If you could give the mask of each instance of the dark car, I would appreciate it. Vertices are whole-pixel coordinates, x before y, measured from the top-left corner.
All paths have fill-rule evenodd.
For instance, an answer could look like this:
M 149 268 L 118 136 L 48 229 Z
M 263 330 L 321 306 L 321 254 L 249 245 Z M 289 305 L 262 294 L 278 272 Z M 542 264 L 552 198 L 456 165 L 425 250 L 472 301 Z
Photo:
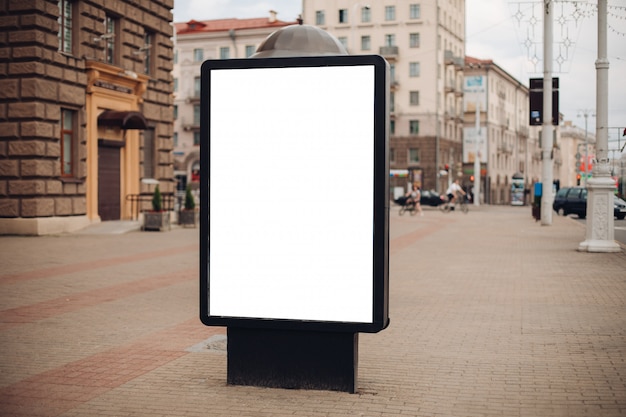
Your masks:
M 421 193 L 420 203 L 424 206 L 426 205 L 436 207 L 440 205 L 446 203 L 437 192 L 433 190 L 427 191 L 429 190 L 422 190 Z
M 442 199 L 441 196 L 434 191 L 423 190 L 421 191 L 420 204 L 423 206 L 431 206 L 436 207 L 446 202 Z M 407 203 L 408 197 L 402 196 L 393 201 L 398 205 L 403 206 Z
M 561 215 L 576 214 L 580 218 L 586 218 L 587 202 L 587 189 L 582 187 L 564 187 L 559 190 L 555 196 L 553 207 L 554 211 Z M 620 219 L 624 219 L 626 216 L 626 202 L 614 196 L 614 216 Z

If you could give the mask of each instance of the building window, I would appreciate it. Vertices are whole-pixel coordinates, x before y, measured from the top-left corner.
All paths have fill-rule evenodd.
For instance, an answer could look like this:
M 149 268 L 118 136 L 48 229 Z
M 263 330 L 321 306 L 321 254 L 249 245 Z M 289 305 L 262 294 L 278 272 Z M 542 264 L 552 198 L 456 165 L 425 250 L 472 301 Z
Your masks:
M 59 51 L 67 53 L 72 53 L 72 15 L 72 4 L 70 0 L 59 0 L 58 7 L 59 5 L 59 19 L 58 17 L 59 29 L 58 35 L 59 43 Z
M 202 62 L 203 60 L 203 49 L 197 48 L 193 50 L 194 62 Z
M 318 10 L 320 11 L 316 11 L 316 25 L 325 25 L 325 12 L 322 10 Z
M 173 135 L 173 145 L 174 147 L 178 147 L 178 132 L 174 132 Z
M 199 126 L 200 124 L 200 105 L 194 105 L 193 108 L 193 125 L 195 126 Z
M 173 91 L 176 92 L 178 91 L 178 78 L 174 78 L 173 81 Z
M 246 45 L 245 50 L 246 57 L 250 57 L 252 55 L 256 52 L 256 47 L 253 45 Z
M 201 82 L 201 78 L 199 77 L 194 77 L 194 97 L 200 97 Z
M 340 37 L 337 38 L 337 39 L 344 47 L 344 48 L 348 49 L 348 38 L 344 36 Z
M 395 46 L 396 42 L 396 39 L 395 34 L 386 34 L 385 37 L 385 46 L 389 47 L 390 46 Z
M 368 6 L 361 8 L 361 22 L 366 23 L 371 21 L 371 8 Z
M 143 131 L 143 178 L 155 178 L 156 154 L 154 135 L 155 132 L 154 129 L 147 129 Z
M 370 50 L 371 48 L 371 37 L 368 35 L 361 37 L 361 49 L 364 50 Z
M 105 43 L 105 62 L 111 64 L 117 64 L 118 59 L 117 56 L 116 44 L 116 40 L 118 29 L 118 19 L 108 14 L 105 19 L 105 33 L 104 37 Z
M 395 64 L 390 64 L 390 82 L 392 83 L 396 82 L 396 77 Z
M 395 134 L 395 124 L 396 126 L 395 120 L 390 120 L 390 134 Z
M 395 20 L 395 6 L 386 6 L 385 9 L 385 19 L 386 21 L 390 21 Z
M 178 105 L 174 105 L 173 108 L 173 116 L 174 120 L 178 119 Z
M 348 10 L 346 9 L 340 9 L 339 11 L 338 22 L 341 23 L 348 23 Z
M 411 33 L 410 36 L 410 47 L 412 48 L 416 48 L 420 47 L 420 34 L 418 33 Z
M 178 49 L 174 50 L 173 61 L 174 64 L 177 64 L 178 62 L 178 50 L 176 50 Z
M 230 57 L 230 47 L 220 47 L 219 53 L 220 59 L 229 59 Z
M 195 146 L 199 146 L 200 144 L 200 132 L 196 131 L 194 131 L 193 134 L 193 145 Z
M 419 62 L 411 62 L 410 64 L 409 62 L 409 66 L 410 74 L 409 72 L 410 77 L 419 77 L 420 75 L 420 66 Z
M 416 106 L 419 105 L 419 91 L 410 91 L 410 105 Z
M 76 111 L 63 109 L 61 111 L 61 174 L 66 177 L 70 176 L 74 176 L 75 159 L 76 151 L 75 147 L 76 139 Z
M 144 44 L 142 48 L 141 48 L 143 53 L 144 59 L 144 74 L 152 74 L 152 57 L 153 39 L 154 35 L 149 32 L 145 32 L 144 37 Z
M 420 19 L 420 4 L 410 4 L 410 13 L 409 18 L 412 19 Z
M 419 121 L 417 120 L 410 120 L 409 123 L 409 128 L 410 134 L 416 135 L 419 134 Z
M 389 98 L 390 112 L 395 112 L 395 92 L 392 91 L 391 93 L 390 91 Z
M 417 148 L 409 148 L 408 153 L 408 160 L 409 164 L 415 164 L 419 163 L 419 149 Z
M 394 148 L 390 148 L 389 151 L 389 160 L 391 163 L 395 162 L 395 150 Z

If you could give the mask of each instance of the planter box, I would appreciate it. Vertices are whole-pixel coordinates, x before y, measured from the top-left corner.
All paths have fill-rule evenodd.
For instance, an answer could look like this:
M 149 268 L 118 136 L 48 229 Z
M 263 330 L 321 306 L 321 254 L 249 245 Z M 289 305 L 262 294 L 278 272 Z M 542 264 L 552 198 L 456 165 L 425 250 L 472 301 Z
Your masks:
M 196 227 L 198 220 L 199 216 L 199 212 L 196 210 L 181 210 L 178 214 L 178 224 L 184 226 L 190 225 Z
M 170 218 L 170 212 L 143 212 L 144 218 L 143 226 L 142 230 L 148 230 L 163 231 L 171 229 Z

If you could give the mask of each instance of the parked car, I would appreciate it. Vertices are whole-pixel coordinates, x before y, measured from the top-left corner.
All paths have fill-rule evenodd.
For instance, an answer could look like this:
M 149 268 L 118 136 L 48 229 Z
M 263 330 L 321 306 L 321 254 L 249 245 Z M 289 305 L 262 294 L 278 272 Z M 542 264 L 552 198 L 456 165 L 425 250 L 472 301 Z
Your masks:
M 587 202 L 587 189 L 582 187 L 563 187 L 556 193 L 553 205 L 554 211 L 561 215 L 576 214 L 580 218 L 586 218 Z M 614 195 L 614 216 L 621 220 L 626 217 L 626 202 Z
M 440 205 L 445 203 L 445 201 L 436 191 L 432 190 L 421 190 L 421 196 L 420 201 L 421 205 L 426 206 L 426 205 L 436 207 Z
M 445 203 L 445 200 L 438 194 L 433 190 L 427 191 L 429 190 L 421 190 L 420 204 L 423 206 L 431 206 L 436 207 L 440 205 Z M 404 206 L 408 198 L 409 197 L 402 196 L 393 201 L 400 206 Z
M 616 196 L 614 196 L 615 215 L 618 219 L 622 220 L 622 219 L 626 218 L 626 201 Z

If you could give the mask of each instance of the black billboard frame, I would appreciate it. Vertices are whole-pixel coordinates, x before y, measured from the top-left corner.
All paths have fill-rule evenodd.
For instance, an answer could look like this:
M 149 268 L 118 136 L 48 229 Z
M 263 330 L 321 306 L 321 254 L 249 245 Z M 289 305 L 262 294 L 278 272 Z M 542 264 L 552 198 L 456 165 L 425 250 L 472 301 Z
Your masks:
M 389 171 L 388 161 L 389 149 L 388 129 L 389 65 L 383 58 L 377 55 L 360 55 L 354 56 L 294 57 L 282 58 L 211 60 L 205 61 L 201 68 L 200 173 L 200 319 L 206 326 L 223 326 L 237 328 L 310 331 L 318 332 L 375 333 L 386 328 L 389 324 Z M 212 106 L 210 93 L 211 72 L 220 70 L 266 68 L 357 66 L 374 66 L 374 94 L 373 119 L 374 123 L 373 200 L 372 267 L 373 271 L 372 294 L 372 322 L 322 321 L 266 318 L 258 317 L 214 316 L 209 314 L 210 309 L 209 302 L 210 283 L 209 266 L 211 250 L 210 245 L 210 194 L 211 180 L 209 176 L 211 159 L 210 115 Z

